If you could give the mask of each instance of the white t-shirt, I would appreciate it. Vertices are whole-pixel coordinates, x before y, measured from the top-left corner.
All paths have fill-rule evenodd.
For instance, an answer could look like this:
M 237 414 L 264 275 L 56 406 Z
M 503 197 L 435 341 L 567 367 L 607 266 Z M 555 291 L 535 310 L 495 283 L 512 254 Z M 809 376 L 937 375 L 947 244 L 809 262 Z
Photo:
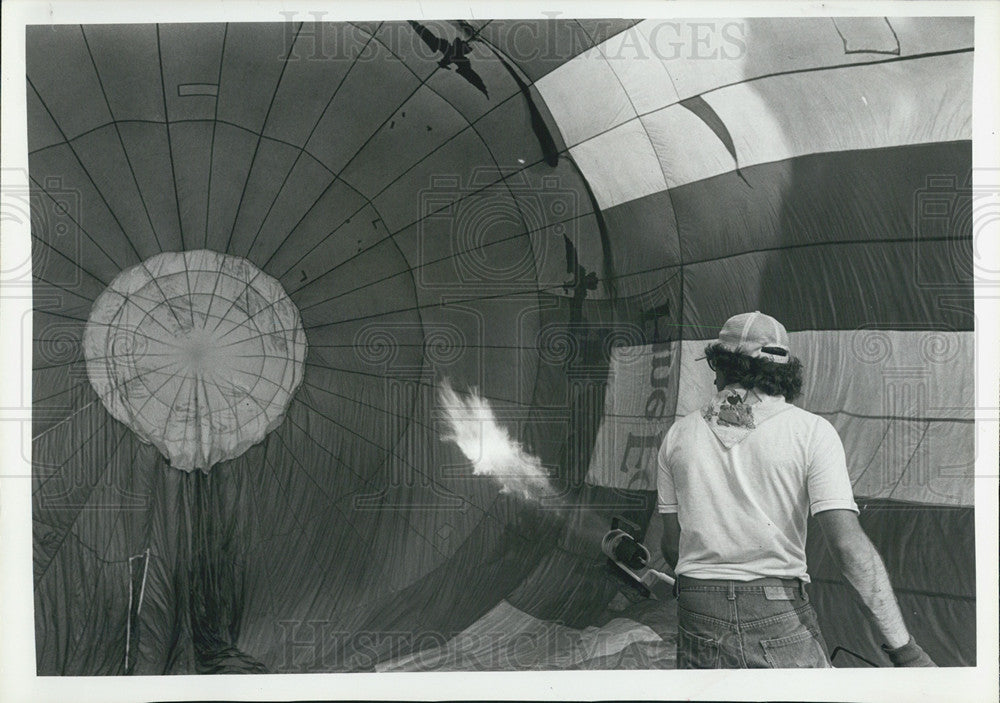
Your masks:
M 728 449 L 699 411 L 675 421 L 664 439 L 658 454 L 658 510 L 662 513 L 677 512 L 681 530 L 677 572 L 694 578 L 742 580 L 770 577 L 809 579 L 806 569 L 805 549 L 807 516 L 829 509 L 848 509 L 857 512 L 841 440 L 833 426 L 824 418 L 786 403 L 782 397 L 762 396 L 766 418 Z

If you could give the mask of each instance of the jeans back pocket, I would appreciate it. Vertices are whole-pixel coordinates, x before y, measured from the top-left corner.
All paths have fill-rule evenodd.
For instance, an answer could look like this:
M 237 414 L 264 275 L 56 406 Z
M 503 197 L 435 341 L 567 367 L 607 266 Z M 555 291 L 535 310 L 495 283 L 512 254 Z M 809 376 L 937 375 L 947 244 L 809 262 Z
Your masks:
M 677 654 L 677 669 L 712 669 L 719 668 L 720 648 L 718 641 L 691 633 L 680 625 L 678 629 Z

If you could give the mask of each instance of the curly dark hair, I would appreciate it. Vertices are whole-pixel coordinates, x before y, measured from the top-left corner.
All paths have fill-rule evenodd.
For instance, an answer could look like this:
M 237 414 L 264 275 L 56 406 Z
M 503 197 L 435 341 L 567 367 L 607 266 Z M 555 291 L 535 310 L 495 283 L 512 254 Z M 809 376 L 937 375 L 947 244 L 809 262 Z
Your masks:
M 717 343 L 711 343 L 704 350 L 710 367 L 720 373 L 726 384 L 738 383 L 748 390 L 757 389 L 769 395 L 783 395 L 789 403 L 801 394 L 802 384 L 802 363 L 796 358 L 792 356 L 786 364 L 780 364 L 761 358 L 756 358 L 727 350 Z

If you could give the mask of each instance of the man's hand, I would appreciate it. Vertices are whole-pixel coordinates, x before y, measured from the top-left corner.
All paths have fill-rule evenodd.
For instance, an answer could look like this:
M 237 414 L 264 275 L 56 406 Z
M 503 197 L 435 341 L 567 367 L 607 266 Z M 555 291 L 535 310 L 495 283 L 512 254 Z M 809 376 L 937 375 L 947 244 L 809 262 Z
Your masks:
M 909 641 L 901 647 L 893 649 L 883 644 L 882 648 L 888 656 L 894 667 L 935 667 L 937 666 L 920 646 L 910 637 Z

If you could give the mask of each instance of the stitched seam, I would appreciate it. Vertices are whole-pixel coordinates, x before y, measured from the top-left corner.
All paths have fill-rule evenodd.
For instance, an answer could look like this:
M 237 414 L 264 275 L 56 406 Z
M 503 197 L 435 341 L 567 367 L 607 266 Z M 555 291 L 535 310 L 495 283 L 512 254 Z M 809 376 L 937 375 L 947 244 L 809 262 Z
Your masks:
M 706 623 L 723 627 L 727 629 L 734 630 L 738 629 L 733 623 L 725 621 L 725 620 L 694 612 L 681 608 L 684 612 L 685 616 L 693 619 L 694 620 L 700 620 Z
M 800 607 L 782 614 L 768 617 L 763 619 L 750 622 L 745 625 L 746 628 L 756 628 L 760 626 L 764 626 L 792 618 L 797 618 L 810 607 L 808 603 Z
M 732 609 L 734 622 L 736 623 L 737 638 L 737 643 L 739 651 L 739 658 L 743 668 L 748 668 L 745 654 L 743 637 L 744 635 L 744 630 L 739 616 L 738 599 L 734 598 L 732 602 Z
M 773 586 L 735 586 L 733 591 L 743 593 L 764 593 L 764 588 L 781 588 L 798 591 L 798 585 L 775 585 Z M 729 588 L 721 586 L 680 586 L 680 592 L 715 592 L 728 593 Z
M 779 638 L 767 639 L 760 640 L 760 643 L 766 650 L 770 647 L 780 647 L 785 645 L 798 643 L 807 640 L 815 638 L 812 632 L 808 629 L 804 632 Z

